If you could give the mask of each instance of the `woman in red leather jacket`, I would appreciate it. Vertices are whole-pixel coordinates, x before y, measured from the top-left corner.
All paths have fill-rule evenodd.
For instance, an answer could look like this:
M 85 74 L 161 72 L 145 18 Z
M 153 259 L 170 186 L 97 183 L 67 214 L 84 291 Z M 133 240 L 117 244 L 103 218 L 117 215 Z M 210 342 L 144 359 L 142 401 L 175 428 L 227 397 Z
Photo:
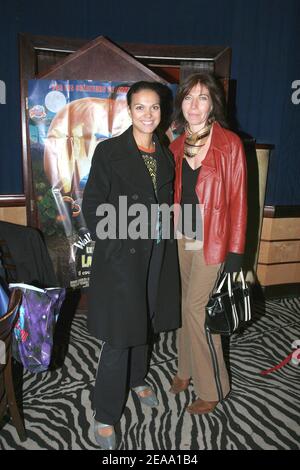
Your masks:
M 189 76 L 180 87 L 176 98 L 175 121 L 184 131 L 170 146 L 176 165 L 175 190 L 175 203 L 181 205 L 181 212 L 175 212 L 182 287 L 182 327 L 179 331 L 178 340 L 178 371 L 172 382 L 171 392 L 176 394 L 188 388 L 191 377 L 197 398 L 186 410 L 192 414 L 203 414 L 212 411 L 218 403 L 228 395 L 230 388 L 228 373 L 225 366 L 220 335 L 212 335 L 213 343 L 208 342 L 204 325 L 206 304 L 221 269 L 230 272 L 236 272 L 241 268 L 245 242 L 247 208 L 246 191 L 246 170 L 244 150 L 239 137 L 228 129 L 226 124 L 223 88 L 215 76 L 209 73 L 200 73 Z

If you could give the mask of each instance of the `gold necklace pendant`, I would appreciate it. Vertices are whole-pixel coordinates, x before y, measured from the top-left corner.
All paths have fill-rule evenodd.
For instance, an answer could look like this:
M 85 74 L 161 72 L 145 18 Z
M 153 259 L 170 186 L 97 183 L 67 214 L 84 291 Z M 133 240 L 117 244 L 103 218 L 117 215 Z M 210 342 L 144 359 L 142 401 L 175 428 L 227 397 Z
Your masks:
M 209 138 L 212 125 L 211 124 L 197 132 L 193 133 L 190 129 L 189 125 L 186 126 L 186 131 L 188 135 L 186 137 L 184 145 L 184 153 L 188 158 L 192 158 L 196 156 L 200 149 L 202 147 L 205 145 Z

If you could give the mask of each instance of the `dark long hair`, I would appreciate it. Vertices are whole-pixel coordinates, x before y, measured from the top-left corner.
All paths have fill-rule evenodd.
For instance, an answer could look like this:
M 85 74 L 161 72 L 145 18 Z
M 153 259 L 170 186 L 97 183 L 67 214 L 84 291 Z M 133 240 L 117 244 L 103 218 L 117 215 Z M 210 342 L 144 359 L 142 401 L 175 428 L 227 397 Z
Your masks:
M 202 72 L 188 76 L 186 80 L 181 84 L 176 95 L 174 117 L 175 124 L 178 129 L 185 127 L 186 121 L 182 112 L 182 103 L 185 97 L 190 91 L 195 86 L 198 84 L 206 86 L 210 94 L 212 102 L 212 110 L 208 117 L 208 124 L 216 120 L 222 127 L 229 128 L 225 112 L 226 107 L 225 102 L 226 104 L 223 86 L 215 75 L 209 72 Z
M 127 93 L 127 103 L 129 107 L 130 107 L 132 99 L 132 95 L 139 92 L 143 90 L 149 90 L 153 91 L 161 98 L 160 96 L 158 84 L 157 82 L 144 81 L 141 81 L 134 83 L 130 88 Z
M 165 84 L 158 82 L 140 81 L 133 84 L 130 88 L 127 93 L 127 103 L 130 108 L 132 100 L 132 95 L 141 91 L 145 90 L 149 90 L 153 91 L 158 95 L 160 99 L 161 115 L 161 120 L 159 125 L 157 129 L 158 134 L 162 136 L 166 131 L 170 125 L 172 120 L 173 99 L 171 90 Z

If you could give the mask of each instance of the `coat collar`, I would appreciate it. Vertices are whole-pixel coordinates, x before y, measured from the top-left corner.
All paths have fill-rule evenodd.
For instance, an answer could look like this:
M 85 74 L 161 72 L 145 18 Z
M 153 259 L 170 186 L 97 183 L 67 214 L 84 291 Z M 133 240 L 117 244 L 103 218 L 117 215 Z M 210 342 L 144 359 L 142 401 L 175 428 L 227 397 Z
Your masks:
M 152 180 L 148 170 L 141 156 L 133 135 L 132 126 L 131 126 L 122 134 L 116 138 L 116 143 L 118 143 L 117 150 L 112 157 L 112 162 L 114 167 L 121 177 L 127 180 L 134 186 L 142 190 L 155 196 Z M 162 147 L 157 136 L 154 134 L 153 138 L 155 142 L 158 165 L 157 186 L 157 191 L 165 184 L 171 181 L 174 176 L 174 166 L 171 158 L 167 153 L 168 151 Z

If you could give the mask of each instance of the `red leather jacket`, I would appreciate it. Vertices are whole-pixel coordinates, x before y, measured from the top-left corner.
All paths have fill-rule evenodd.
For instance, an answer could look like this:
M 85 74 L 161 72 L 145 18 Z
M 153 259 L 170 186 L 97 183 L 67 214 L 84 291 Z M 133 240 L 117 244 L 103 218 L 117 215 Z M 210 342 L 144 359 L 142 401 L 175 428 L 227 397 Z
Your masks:
M 204 243 L 203 247 L 204 257 L 207 264 L 216 264 L 224 262 L 228 252 L 241 254 L 244 252 L 247 212 L 246 177 L 246 165 L 244 149 L 241 140 L 235 133 L 223 128 L 215 121 L 212 130 L 211 144 L 206 156 L 202 163 L 195 189 L 200 204 L 203 204 L 204 214 Z M 183 159 L 185 134 L 184 133 L 170 144 L 170 149 L 174 155 L 176 167 L 175 186 L 175 195 L 174 202 L 180 205 L 182 188 L 182 163 Z M 178 217 L 175 212 L 175 223 L 177 223 Z

